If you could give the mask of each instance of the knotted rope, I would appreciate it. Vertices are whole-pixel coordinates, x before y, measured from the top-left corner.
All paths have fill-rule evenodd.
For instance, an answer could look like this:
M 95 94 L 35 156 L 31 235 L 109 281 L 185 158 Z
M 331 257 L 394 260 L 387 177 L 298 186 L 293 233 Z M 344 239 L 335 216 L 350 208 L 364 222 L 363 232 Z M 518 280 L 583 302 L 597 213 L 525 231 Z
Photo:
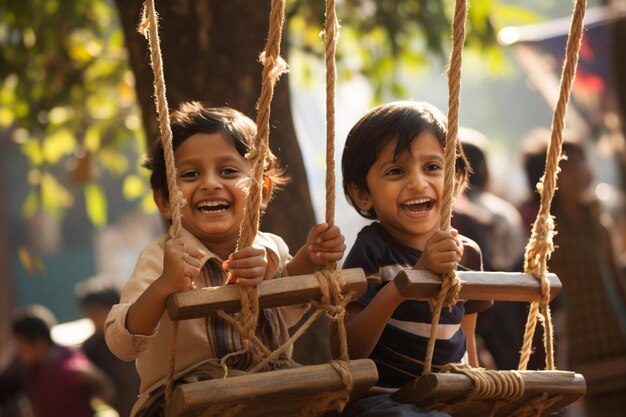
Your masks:
M 466 402 L 473 401 L 492 401 L 493 405 L 490 416 L 495 415 L 496 411 L 505 400 L 516 400 L 521 398 L 524 394 L 524 381 L 519 373 L 515 371 L 502 371 L 488 370 L 480 368 L 473 368 L 467 365 L 459 364 L 448 364 L 442 368 L 440 372 L 447 372 L 460 373 L 469 377 L 472 381 L 473 385 L 471 391 L 460 399 L 452 402 L 442 403 L 435 404 L 433 408 L 450 414 L 464 406 Z
M 336 16 L 335 9 L 335 0 L 326 0 L 326 12 L 324 38 L 325 46 L 326 82 L 326 178 L 325 182 L 326 198 L 325 219 L 329 226 L 334 224 L 335 210 L 335 185 L 336 181 L 335 174 L 335 104 L 336 82 L 336 64 L 335 60 L 336 48 L 339 26 Z M 327 267 L 333 271 L 336 267 L 336 263 L 333 263 Z
M 519 369 L 526 369 L 537 319 L 540 314 L 545 329 L 546 369 L 554 370 L 553 343 L 553 332 L 549 308 L 550 290 L 547 278 L 547 262 L 553 250 L 554 221 L 550 213 L 550 207 L 555 192 L 561 154 L 562 136 L 566 110 L 572 85 L 575 75 L 583 29 L 586 0 L 576 0 L 566 48 L 566 57 L 562 72 L 559 97 L 553 118 L 551 141 L 549 145 L 544 176 L 537 188 L 541 195 L 541 204 L 526 251 L 525 262 L 525 272 L 533 274 L 541 282 L 542 301 L 532 303 L 526 326 Z M 458 114 L 463 43 L 465 35 L 466 0 L 456 0 L 453 27 L 453 44 L 448 74 L 449 94 L 448 132 L 446 140 L 444 189 L 441 228 L 446 230 L 450 228 L 451 208 L 458 185 L 454 183 L 456 154 L 456 138 L 458 130 Z M 451 404 L 435 404 L 438 409 L 451 413 L 469 400 L 482 400 L 495 401 L 491 413 L 493 417 L 502 402 L 497 400 L 513 400 L 521 398 L 524 392 L 524 385 L 521 377 L 516 371 L 491 371 L 455 364 L 451 364 L 443 368 L 442 372 L 454 372 L 466 374 L 473 382 L 473 388 L 464 398 Z M 460 282 L 452 272 L 445 276 L 435 304 L 431 333 L 427 350 L 423 374 L 430 374 L 439 318 L 443 304 L 452 306 L 457 298 Z M 562 398 L 558 395 L 550 398 L 546 392 L 515 410 L 514 417 L 540 416 L 545 409 L 550 407 Z
M 261 93 L 257 105 L 257 132 L 253 146 L 246 156 L 251 162 L 252 166 L 248 189 L 247 200 L 240 229 L 240 233 L 235 251 L 252 245 L 257 234 L 259 225 L 263 190 L 264 174 L 269 153 L 269 135 L 271 103 L 273 97 L 275 84 L 280 76 L 287 71 L 287 65 L 280 56 L 282 33 L 284 20 L 285 0 L 272 0 L 269 21 L 269 31 L 264 50 L 260 55 L 259 59 L 263 66 Z M 244 345 L 244 351 L 249 351 L 256 345 L 252 342 L 254 338 L 259 316 L 258 287 L 243 286 L 241 292 L 240 331 Z M 226 285 L 233 279 L 230 273 Z
M 242 287 L 241 292 L 242 311 L 238 320 L 220 310 L 218 315 L 237 329 L 242 336 L 245 349 L 225 356 L 221 361 L 225 376 L 227 372 L 226 361 L 232 356 L 254 350 L 262 359 L 250 372 L 259 372 L 288 350 L 299 337 L 306 332 L 314 320 L 324 313 L 337 323 L 339 333 L 341 360 L 330 363 L 341 376 L 344 389 L 325 393 L 302 409 L 301 415 L 308 415 L 333 409 L 341 411 L 347 402 L 353 386 L 352 376 L 347 366 L 348 356 L 347 341 L 344 322 L 345 306 L 355 294 L 350 293 L 344 298 L 341 293 L 342 282 L 336 271 L 336 263 L 331 263 L 327 270 L 318 272 L 317 276 L 322 294 L 322 301 L 311 303 L 318 309 L 289 340 L 272 353 L 255 334 L 259 311 L 258 292 L 257 287 Z M 272 0 L 268 40 L 260 59 L 263 66 L 261 94 L 258 102 L 257 133 L 254 144 L 246 156 L 252 163 L 252 171 L 248 189 L 247 201 L 241 226 L 237 249 L 250 246 L 253 242 L 258 230 L 262 197 L 264 174 L 269 151 L 269 123 L 271 103 L 275 84 L 280 76 L 287 71 L 287 66 L 280 56 L 280 47 L 284 18 L 285 0 Z M 155 100 L 163 143 L 167 178 L 173 217 L 170 233 L 174 239 L 182 236 L 181 210 L 185 202 L 176 183 L 176 173 L 168 107 L 166 98 L 157 17 L 153 0 L 146 0 L 138 30 L 148 38 L 151 58 L 151 64 L 154 75 Z M 335 50 L 339 26 L 335 14 L 335 0 L 329 0 L 326 5 L 326 25 L 325 32 L 327 79 L 327 162 L 326 187 L 326 220 L 329 225 L 334 225 L 335 189 L 335 162 L 334 158 L 335 118 Z M 166 390 L 166 400 L 170 399 L 173 385 L 178 322 L 173 322 Z M 209 408 L 204 415 L 224 414 L 235 415 L 241 410 L 237 408 L 226 410 Z
M 154 0 L 145 0 L 141 19 L 137 30 L 148 39 L 152 71 L 154 75 L 154 87 L 155 103 L 159 124 L 160 135 L 163 146 L 166 171 L 167 184 L 169 192 L 169 202 L 172 214 L 170 234 L 171 238 L 180 238 L 182 234 L 182 207 L 186 203 L 176 183 L 176 172 L 172 136 L 164 77 L 157 18 L 154 4 Z M 167 376 L 166 397 L 168 401 L 171 395 L 175 365 L 175 356 L 178 328 L 178 322 L 172 321 L 172 336 L 170 340 L 169 359 Z
M 565 60 L 562 71 L 558 101 L 553 115 L 551 137 L 551 141 L 548 146 L 545 169 L 545 173 L 537 187 L 541 197 L 540 208 L 533 226 L 531 237 L 526 249 L 524 271 L 533 274 L 540 282 L 543 299 L 531 303 L 530 309 L 527 321 L 518 369 L 522 370 L 526 369 L 531 353 L 532 342 L 538 316 L 542 317 L 541 321 L 545 330 L 544 341 L 546 353 L 546 369 L 551 370 L 555 368 L 554 364 L 553 331 L 549 305 L 550 297 L 549 283 L 546 276 L 547 270 L 547 262 L 554 249 L 553 238 L 555 231 L 554 220 L 550 213 L 551 204 L 556 189 L 561 155 L 566 111 L 577 67 L 579 51 L 584 27 L 584 18 L 586 6 L 586 0 L 576 0 L 567 42 L 565 54 Z
M 460 104 L 460 90 L 462 63 L 462 51 L 465 38 L 465 23 L 467 11 L 467 5 L 466 0 L 456 0 L 453 24 L 453 36 L 452 49 L 448 73 L 449 96 L 448 115 L 448 124 L 444 157 L 445 162 L 444 179 L 444 189 L 442 202 L 441 221 L 440 226 L 442 230 L 449 230 L 451 221 L 451 209 L 458 186 L 455 182 L 455 167 L 457 156 L 457 146 L 458 116 Z M 444 304 L 451 308 L 456 302 L 461 285 L 456 273 L 453 271 L 443 276 L 442 287 L 437 297 L 433 313 L 431 331 L 424 363 L 423 374 L 430 374 L 432 367 L 432 360 L 441 310 Z

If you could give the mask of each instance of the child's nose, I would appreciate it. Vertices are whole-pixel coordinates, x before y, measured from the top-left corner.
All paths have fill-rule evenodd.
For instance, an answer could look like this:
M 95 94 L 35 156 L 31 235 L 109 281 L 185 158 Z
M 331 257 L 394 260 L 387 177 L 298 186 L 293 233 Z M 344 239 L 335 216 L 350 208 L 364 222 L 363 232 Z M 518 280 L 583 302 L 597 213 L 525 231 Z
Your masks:
M 218 175 L 206 174 L 203 180 L 203 187 L 208 190 L 218 189 L 222 187 L 222 184 Z
M 426 182 L 425 177 L 420 172 L 412 174 L 409 178 L 409 182 L 408 186 L 411 188 L 418 190 L 422 190 L 426 187 Z

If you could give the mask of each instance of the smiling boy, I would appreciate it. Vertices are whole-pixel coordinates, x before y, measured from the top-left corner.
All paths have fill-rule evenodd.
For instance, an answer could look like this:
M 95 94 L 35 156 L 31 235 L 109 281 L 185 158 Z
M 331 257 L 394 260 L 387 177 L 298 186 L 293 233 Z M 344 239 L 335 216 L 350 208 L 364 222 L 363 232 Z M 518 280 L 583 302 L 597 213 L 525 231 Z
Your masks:
M 256 134 L 256 125 L 241 112 L 228 108 L 207 108 L 196 102 L 182 104 L 171 116 L 177 183 L 186 203 L 182 209 L 183 236 L 175 240 L 164 234 L 149 245 L 140 255 L 135 270 L 123 290 L 120 303 L 112 308 L 106 323 L 106 341 L 113 353 L 125 360 L 135 360 L 141 380 L 140 398 L 134 409 L 134 413 L 143 408 L 151 392 L 165 383 L 171 328 L 165 309 L 165 299 L 174 292 L 197 288 L 224 285 L 227 270 L 233 274 L 240 285 L 257 285 L 265 279 L 311 273 L 329 262 L 341 259 L 345 250 L 344 239 L 338 228 L 322 224 L 312 227 L 305 244 L 292 259 L 284 241 L 275 235 L 258 231 L 252 246 L 235 251 L 246 200 L 251 164 L 245 156 L 250 150 Z M 204 319 L 183 320 L 179 323 L 176 356 L 176 378 L 202 368 L 203 378 L 220 377 L 223 372 L 219 362 L 227 356 L 227 366 L 235 371 L 246 371 L 260 360 L 255 354 L 228 355 L 242 350 L 243 343 L 238 332 L 218 316 Z M 272 350 L 289 338 L 287 329 L 298 321 L 304 311 L 302 305 L 262 310 L 256 335 Z M 152 170 L 151 181 L 155 201 L 164 219 L 171 220 L 173 212 L 170 208 L 162 144 L 158 142 L 151 152 L 145 165 Z M 287 181 L 275 156 L 270 154 L 265 166 L 262 207 L 266 208 L 274 189 Z
M 344 193 L 361 216 L 376 221 L 362 229 L 344 263 L 345 268 L 362 267 L 369 282 L 367 293 L 349 306 L 346 327 L 351 358 L 371 358 L 376 363 L 379 375 L 377 386 L 387 388 L 399 388 L 421 374 L 431 327 L 432 313 L 428 302 L 404 299 L 391 281 L 402 268 L 424 269 L 443 274 L 458 268 L 481 269 L 480 250 L 474 242 L 461 236 L 454 230 L 440 230 L 444 182 L 444 149 L 446 134 L 446 121 L 440 111 L 428 103 L 405 101 L 386 104 L 370 110 L 350 131 L 345 146 L 342 161 Z M 433 360 L 435 370 L 448 363 L 466 360 L 475 366 L 477 362 L 474 340 L 476 313 L 490 304 L 460 301 L 450 310 L 444 309 L 441 315 Z M 359 400 L 347 407 L 341 416 L 442 416 L 441 412 L 421 410 L 412 405 L 397 404 L 387 396 L 373 396 Z M 469 169 L 462 151 L 458 146 L 456 165 L 457 182 L 463 185 Z

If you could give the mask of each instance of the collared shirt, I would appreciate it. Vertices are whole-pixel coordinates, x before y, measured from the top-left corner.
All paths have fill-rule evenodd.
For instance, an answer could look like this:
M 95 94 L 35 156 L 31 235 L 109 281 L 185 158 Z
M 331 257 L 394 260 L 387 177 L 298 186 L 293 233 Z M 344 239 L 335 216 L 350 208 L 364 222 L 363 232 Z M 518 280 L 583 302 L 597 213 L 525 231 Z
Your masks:
M 105 324 L 105 333 L 108 346 L 115 355 L 124 360 L 136 360 L 136 367 L 141 380 L 139 400 L 134 408 L 134 412 L 140 409 L 152 390 L 165 383 L 169 359 L 169 345 L 172 333 L 172 325 L 167 313 L 163 314 L 158 325 L 151 335 L 132 335 L 125 326 L 128 310 L 139 297 L 162 273 L 164 248 L 168 235 L 161 235 L 141 252 L 132 276 L 123 288 L 120 302 L 111 309 Z M 226 354 L 234 351 L 241 346 L 240 335 L 222 320 L 200 318 L 179 321 L 175 365 L 175 379 L 201 366 L 215 365 L 219 369 L 219 359 Z M 295 323 L 304 311 L 301 305 L 264 310 L 259 321 L 260 332 L 275 343 L 282 344 L 288 339 L 287 323 Z M 273 277 L 287 276 L 285 265 L 291 258 L 286 243 L 279 237 L 269 233 L 258 232 L 254 243 L 266 247 L 268 255 L 267 276 Z M 202 271 L 195 281 L 197 287 L 222 285 L 224 276 L 220 266 L 223 261 L 187 231 L 183 231 L 183 237 L 191 243 L 205 251 L 207 255 L 202 261 Z M 244 370 L 247 365 L 246 358 L 235 358 L 228 365 Z

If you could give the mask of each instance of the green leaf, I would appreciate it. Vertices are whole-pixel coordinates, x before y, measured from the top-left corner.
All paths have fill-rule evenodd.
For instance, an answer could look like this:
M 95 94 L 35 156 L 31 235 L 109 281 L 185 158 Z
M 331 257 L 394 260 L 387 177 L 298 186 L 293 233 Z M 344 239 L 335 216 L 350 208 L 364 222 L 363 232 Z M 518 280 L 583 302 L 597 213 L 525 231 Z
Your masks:
M 13 123 L 15 119 L 15 114 L 10 108 L 6 107 L 0 107 L 0 127 L 4 127 L 5 128 L 10 127 Z
M 130 200 L 134 200 L 140 197 L 145 193 L 147 188 L 145 181 L 136 175 L 129 175 L 124 179 L 123 188 L 123 194 L 126 199 Z
M 72 206 L 74 202 L 73 196 L 51 173 L 43 172 L 41 179 L 41 206 L 43 210 L 59 218 L 63 215 L 65 209 Z
M 105 226 L 107 222 L 107 204 L 104 192 L 101 186 L 95 182 L 91 182 L 85 186 L 85 195 L 87 216 L 96 228 L 101 228 Z
M 77 142 L 73 133 L 69 129 L 60 129 L 47 137 L 43 143 L 43 155 L 46 161 L 50 164 L 56 164 L 62 157 L 73 153 L 76 148 Z
M 101 143 L 101 128 L 98 124 L 94 124 L 87 129 L 85 133 L 84 142 L 83 144 L 87 150 L 95 153 L 100 149 Z

